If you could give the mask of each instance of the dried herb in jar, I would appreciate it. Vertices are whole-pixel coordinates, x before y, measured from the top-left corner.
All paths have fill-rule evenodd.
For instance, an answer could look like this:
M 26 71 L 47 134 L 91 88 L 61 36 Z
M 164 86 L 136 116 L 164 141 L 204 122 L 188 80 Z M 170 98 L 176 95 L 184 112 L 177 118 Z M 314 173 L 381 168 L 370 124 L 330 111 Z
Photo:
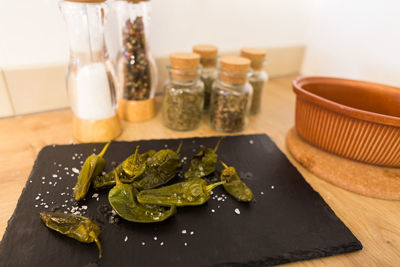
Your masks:
M 182 89 L 170 89 L 165 92 L 163 103 L 163 119 L 166 126 L 175 130 L 189 130 L 194 129 L 200 124 L 202 117 L 202 111 L 203 101 L 204 95 L 202 91 L 197 91 Z
M 102 248 L 98 237 L 100 234 L 100 230 L 99 226 L 86 217 L 73 214 L 68 214 L 56 212 L 41 212 L 40 217 L 47 227 L 69 237 L 73 238 L 81 242 L 86 243 L 90 243 L 95 242 L 99 250 L 99 258 L 103 257 L 102 256 Z
M 150 63 L 147 57 L 146 50 L 145 28 L 144 28 L 143 17 L 139 16 L 132 23 L 130 19 L 126 20 L 122 35 L 123 35 L 123 41 L 122 56 L 124 57 L 123 66 L 123 97 L 128 100 L 144 100 L 150 98 L 151 82 L 151 78 Z
M 247 92 L 245 92 L 238 94 L 234 92 L 229 92 L 215 88 L 214 88 L 212 92 L 210 110 L 210 123 L 215 129 L 226 132 L 234 132 L 243 130 L 246 124 L 247 117 L 249 98 L 250 94 Z
M 264 80 L 254 80 L 250 79 L 249 82 L 252 85 L 253 91 L 251 106 L 250 111 L 251 114 L 255 114 L 259 112 L 261 108 L 261 104 L 263 88 L 265 83 Z

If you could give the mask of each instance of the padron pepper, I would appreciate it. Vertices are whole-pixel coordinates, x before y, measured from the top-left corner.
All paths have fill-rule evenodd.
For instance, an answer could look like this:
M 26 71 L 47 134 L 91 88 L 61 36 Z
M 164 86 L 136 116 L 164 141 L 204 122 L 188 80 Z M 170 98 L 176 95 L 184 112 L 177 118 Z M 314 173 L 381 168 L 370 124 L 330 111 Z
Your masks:
M 105 168 L 106 162 L 103 156 L 110 144 L 109 141 L 98 155 L 94 154 L 91 155 L 86 159 L 78 176 L 77 183 L 73 189 L 74 199 L 78 201 L 84 198 L 89 188 L 93 178 L 99 175 Z
M 253 194 L 250 188 L 241 180 L 234 167 L 228 167 L 225 163 L 221 162 L 221 163 L 225 168 L 221 173 L 221 181 L 225 181 L 226 182 L 223 186 L 226 191 L 232 196 L 238 200 L 240 201 L 247 202 L 251 202 L 254 198 Z
M 135 153 L 131 155 L 115 168 L 115 169 L 120 176 L 120 180 L 125 183 L 132 183 L 136 179 L 140 177 L 144 172 L 146 168 L 146 163 L 147 159 L 153 156 L 157 152 L 154 150 L 150 150 L 142 154 L 138 153 L 139 146 L 137 146 Z M 114 172 L 112 171 L 102 176 L 98 176 L 93 179 L 92 186 L 97 189 L 109 186 L 115 185 L 115 181 Z
M 215 171 L 218 159 L 217 151 L 222 139 L 221 137 L 214 149 L 202 147 L 200 152 L 193 157 L 190 162 L 190 166 L 188 170 L 183 176 L 187 179 L 199 178 L 207 176 Z
M 182 182 L 159 188 L 156 189 L 144 190 L 139 193 L 137 197 L 138 201 L 143 204 L 150 204 L 164 206 L 192 206 L 201 205 L 207 202 L 210 198 L 210 194 L 211 190 L 220 185 L 225 183 L 225 181 L 218 182 L 210 185 L 208 185 L 206 181 L 200 178 L 194 178 L 187 181 Z
M 172 216 L 176 213 L 176 207 L 174 206 L 167 210 L 161 207 L 153 205 L 145 205 L 138 203 L 137 198 L 138 190 L 131 184 L 124 184 L 119 180 L 117 172 L 115 170 L 116 185 L 109 191 L 108 198 L 110 203 L 112 207 L 116 212 L 119 216 L 126 220 L 134 222 L 147 223 L 160 222 L 165 220 Z
M 148 159 L 146 169 L 141 178 L 134 182 L 133 184 L 138 190 L 151 189 L 162 185 L 168 182 L 173 178 L 174 178 L 178 171 L 181 166 L 181 160 L 179 154 L 180 150 L 182 146 L 182 142 L 181 142 L 176 152 L 170 149 L 164 149 L 157 152 L 151 157 Z
M 86 243 L 90 243 L 95 242 L 98 248 L 99 252 L 99 258 L 103 257 L 102 256 L 102 248 L 99 240 L 100 230 L 99 226 L 86 217 L 73 214 L 68 214 L 57 212 L 41 212 L 40 217 L 47 227 L 69 237 L 73 238 L 81 242 Z

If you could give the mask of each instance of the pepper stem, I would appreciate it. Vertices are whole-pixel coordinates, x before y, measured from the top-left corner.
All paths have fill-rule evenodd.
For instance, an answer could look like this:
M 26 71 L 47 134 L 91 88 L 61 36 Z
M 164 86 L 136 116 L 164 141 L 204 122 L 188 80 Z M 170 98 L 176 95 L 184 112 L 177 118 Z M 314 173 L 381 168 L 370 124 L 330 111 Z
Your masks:
M 229 168 L 224 162 L 220 161 L 221 164 L 223 165 L 225 169 Z
M 179 154 L 181 149 L 183 145 L 183 142 L 181 141 L 176 151 L 176 153 L 178 153 Z
M 214 149 L 214 152 L 218 152 L 217 151 L 221 142 L 223 138 L 224 137 L 220 137 L 220 138 L 217 143 Z
M 136 164 L 138 152 L 140 145 L 137 145 L 136 148 L 134 156 L 134 161 Z
M 214 189 L 214 188 L 218 186 L 226 183 L 226 181 L 221 181 L 213 184 L 209 184 L 211 185 L 206 186 L 206 191 L 209 192 Z
M 99 259 L 103 258 L 102 257 L 102 249 L 101 244 L 97 236 L 92 232 L 89 233 L 89 234 L 94 240 L 98 248 L 99 252 Z
M 103 157 L 103 156 L 111 143 L 111 141 L 110 141 L 103 147 L 102 151 L 98 154 L 99 157 Z
M 121 184 L 121 182 L 119 178 L 118 174 L 115 168 L 114 168 L 113 172 L 114 170 L 114 174 L 116 182 L 117 185 Z

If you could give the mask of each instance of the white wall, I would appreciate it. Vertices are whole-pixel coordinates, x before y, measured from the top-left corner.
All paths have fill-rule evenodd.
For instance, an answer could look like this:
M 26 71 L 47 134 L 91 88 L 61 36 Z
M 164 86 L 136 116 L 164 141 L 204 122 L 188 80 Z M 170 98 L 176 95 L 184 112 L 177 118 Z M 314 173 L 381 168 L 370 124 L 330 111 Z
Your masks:
M 325 75 L 367 80 L 400 86 L 400 0 L 325 0 L 316 2 L 312 9 L 308 35 L 306 39 L 307 47 L 302 73 L 306 75 Z
M 166 55 L 173 51 L 190 50 L 192 45 L 198 43 L 213 43 L 217 45 L 223 50 L 234 50 L 246 45 L 251 46 L 274 47 L 304 44 L 310 7 L 313 0 L 168 0 L 152 0 L 153 9 L 150 36 L 150 43 L 154 56 Z M 58 9 L 56 0 L 21 0 L 7 1 L 0 1 L 0 67 L 16 67 L 43 64 L 62 63 L 68 61 L 68 43 L 65 25 Z

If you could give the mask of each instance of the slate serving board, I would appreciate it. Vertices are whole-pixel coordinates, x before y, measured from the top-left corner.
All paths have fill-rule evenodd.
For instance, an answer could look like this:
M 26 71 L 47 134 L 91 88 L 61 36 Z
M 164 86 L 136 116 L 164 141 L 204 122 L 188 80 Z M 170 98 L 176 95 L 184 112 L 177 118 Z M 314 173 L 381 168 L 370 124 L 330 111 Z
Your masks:
M 76 182 L 77 172 L 86 157 L 95 151 L 99 152 L 104 144 L 87 144 L 47 146 L 40 152 L 0 245 L 0 266 L 267 266 L 322 257 L 360 250 L 363 246 L 344 224 L 340 221 L 318 193 L 314 191 L 295 168 L 266 135 L 245 135 L 224 137 L 218 152 L 222 161 L 236 167 L 242 178 L 254 192 L 255 202 L 241 204 L 225 193 L 222 187 L 214 189 L 211 200 L 203 206 L 178 209 L 176 216 L 159 224 L 142 224 L 127 222 L 112 213 L 107 200 L 108 190 L 96 191 L 90 190 L 86 199 L 77 205 L 72 199 L 72 188 Z M 103 247 L 103 259 L 97 261 L 98 250 L 94 244 L 83 244 L 46 228 L 37 214 L 44 210 L 71 211 L 71 209 L 91 218 L 101 226 L 102 232 L 100 236 Z M 131 142 L 113 142 L 105 155 L 107 172 L 134 151 L 138 143 L 142 152 L 150 149 L 177 148 L 180 140 L 172 139 Z M 182 158 L 187 158 L 182 171 L 186 171 L 190 157 L 199 151 L 200 145 L 214 147 L 219 137 L 183 139 Z M 207 178 L 214 181 L 223 167 L 219 164 L 217 174 Z M 182 178 L 176 177 L 175 182 Z

